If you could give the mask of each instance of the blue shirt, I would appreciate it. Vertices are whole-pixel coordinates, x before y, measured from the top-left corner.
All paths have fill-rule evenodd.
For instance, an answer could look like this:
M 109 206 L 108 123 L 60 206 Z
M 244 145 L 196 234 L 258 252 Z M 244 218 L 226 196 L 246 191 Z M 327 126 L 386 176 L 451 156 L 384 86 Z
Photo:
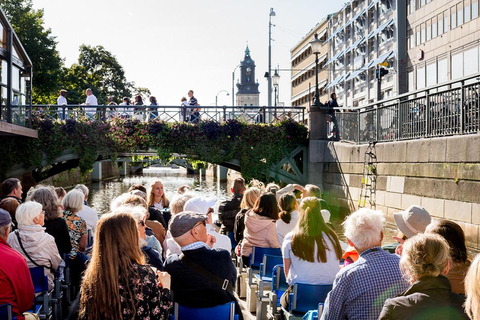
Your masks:
M 195 241 L 197 242 L 194 242 L 182 247 L 181 248 L 182 251 L 195 250 L 200 248 L 204 248 L 211 249 L 205 242 L 199 241 Z
M 321 318 L 322 320 L 357 319 L 361 320 L 378 319 L 386 299 L 397 296 L 410 286 L 400 273 L 399 263 L 400 259 L 397 255 L 391 254 L 381 249 L 381 247 L 373 247 L 361 253 L 359 259 L 354 263 L 349 265 L 341 270 L 337 275 L 334 282 L 332 291 L 328 295 L 324 305 L 324 311 Z

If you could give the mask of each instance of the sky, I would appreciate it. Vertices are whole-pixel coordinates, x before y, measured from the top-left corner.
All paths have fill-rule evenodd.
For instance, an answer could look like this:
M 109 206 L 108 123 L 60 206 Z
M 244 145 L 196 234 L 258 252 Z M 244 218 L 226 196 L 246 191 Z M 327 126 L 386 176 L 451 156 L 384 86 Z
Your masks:
M 57 47 L 67 66 L 77 62 L 80 44 L 95 46 L 101 45 L 114 54 L 125 70 L 127 80 L 135 82 L 136 86 L 148 87 L 161 105 L 179 105 L 182 96 L 186 96 L 189 89 L 193 89 L 200 104 L 204 106 L 214 105 L 216 94 L 222 90 L 228 90 L 230 97 L 223 92 L 218 95 L 218 105 L 232 105 L 232 72 L 243 58 L 247 42 L 256 65 L 256 77 L 260 84 L 260 105 L 267 105 L 267 80 L 263 77 L 268 68 L 268 23 L 270 8 L 274 8 L 276 16 L 272 18 L 272 39 L 272 68 L 278 66 L 286 71 L 280 71 L 279 100 L 289 107 L 291 94 L 290 75 L 290 50 L 325 16 L 340 9 L 344 1 L 308 0 L 135 0 L 33 0 L 34 8 L 44 10 L 45 27 L 50 28 L 58 43 Z M 239 77 L 238 68 L 234 77 Z

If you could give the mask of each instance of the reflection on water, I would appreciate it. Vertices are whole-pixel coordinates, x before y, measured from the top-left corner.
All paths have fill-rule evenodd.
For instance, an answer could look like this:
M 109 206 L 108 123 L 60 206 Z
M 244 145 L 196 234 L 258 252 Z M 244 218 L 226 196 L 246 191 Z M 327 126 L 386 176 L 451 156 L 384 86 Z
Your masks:
M 219 182 L 212 179 L 206 179 L 197 175 L 188 175 L 185 173 L 172 176 L 151 175 L 135 176 L 128 177 L 112 180 L 89 184 L 88 187 L 90 188 L 89 205 L 95 209 L 99 214 L 103 214 L 109 212 L 110 202 L 122 193 L 127 192 L 131 185 L 136 184 L 143 184 L 147 189 L 152 181 L 160 179 L 163 182 L 165 193 L 170 200 L 176 192 L 177 188 L 183 185 L 188 185 L 200 195 L 204 196 L 215 197 L 218 201 L 222 201 L 230 196 L 230 192 L 226 182 Z
M 127 192 L 131 185 L 136 184 L 143 184 L 147 189 L 152 181 L 160 179 L 164 185 L 165 193 L 170 200 L 176 192 L 177 188 L 183 185 L 188 185 L 200 195 L 217 198 L 217 203 L 231 197 L 230 187 L 226 187 L 232 183 L 224 182 L 219 182 L 215 179 L 202 177 L 197 174 L 188 176 L 183 168 L 173 171 L 168 171 L 155 168 L 149 170 L 145 170 L 143 176 L 134 176 L 112 180 L 89 184 L 88 186 L 90 190 L 89 205 L 95 209 L 100 215 L 109 212 L 110 202 L 116 197 L 125 192 Z M 392 238 L 397 232 L 395 225 L 387 224 L 384 233 L 384 237 L 383 244 L 395 242 Z M 340 223 L 335 223 L 335 229 L 341 240 L 346 241 L 345 237 L 343 233 L 343 228 Z

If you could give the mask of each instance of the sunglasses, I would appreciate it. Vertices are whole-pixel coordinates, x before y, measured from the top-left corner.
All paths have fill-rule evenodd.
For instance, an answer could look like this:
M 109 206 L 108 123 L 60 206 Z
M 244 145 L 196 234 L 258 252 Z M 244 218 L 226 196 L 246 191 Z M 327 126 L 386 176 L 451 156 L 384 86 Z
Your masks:
M 144 223 L 146 222 L 142 220 L 143 221 L 138 222 L 140 223 L 137 223 L 144 227 L 146 224 Z

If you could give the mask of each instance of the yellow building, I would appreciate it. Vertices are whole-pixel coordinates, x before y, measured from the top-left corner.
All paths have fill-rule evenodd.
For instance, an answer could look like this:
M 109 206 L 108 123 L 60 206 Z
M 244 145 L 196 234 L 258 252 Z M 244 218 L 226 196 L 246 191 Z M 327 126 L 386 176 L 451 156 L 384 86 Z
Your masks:
M 327 37 L 327 27 L 328 29 L 327 17 L 320 22 L 307 34 L 291 50 L 291 106 L 303 106 L 309 108 L 313 103 L 313 99 L 315 95 L 315 54 L 313 54 L 309 43 L 314 39 L 316 33 L 321 41 L 325 41 Z M 328 100 L 328 94 L 322 90 L 328 83 L 328 79 L 329 75 L 328 70 L 324 67 L 325 63 L 328 59 L 329 45 L 327 41 L 319 55 L 319 79 L 320 101 L 324 102 Z

